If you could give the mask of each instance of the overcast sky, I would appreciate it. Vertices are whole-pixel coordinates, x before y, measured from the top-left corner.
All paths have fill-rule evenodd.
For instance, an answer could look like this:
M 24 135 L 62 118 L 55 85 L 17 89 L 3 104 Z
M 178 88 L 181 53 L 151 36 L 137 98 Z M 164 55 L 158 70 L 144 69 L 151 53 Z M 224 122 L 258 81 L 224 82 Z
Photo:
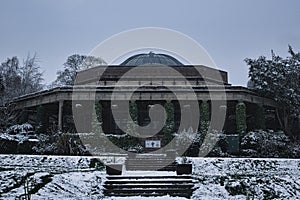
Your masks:
M 47 83 L 53 81 L 56 76 L 56 71 L 63 68 L 63 64 L 68 56 L 75 53 L 82 54 L 88 54 L 97 44 L 111 36 L 125 30 L 143 27 L 162 27 L 176 30 L 185 34 L 194 39 L 206 49 L 221 70 L 228 71 L 230 82 L 234 85 L 246 85 L 248 69 L 243 60 L 247 57 L 256 58 L 261 55 L 270 56 L 270 50 L 272 49 L 283 57 L 287 56 L 288 44 L 292 45 L 296 51 L 300 51 L 300 1 L 296 0 L 217 0 L 202 1 L 198 0 L 180 1 L 170 0 L 60 0 L 0 0 L 0 61 L 3 62 L 6 58 L 14 56 L 25 58 L 28 53 L 34 54 L 36 52 Z

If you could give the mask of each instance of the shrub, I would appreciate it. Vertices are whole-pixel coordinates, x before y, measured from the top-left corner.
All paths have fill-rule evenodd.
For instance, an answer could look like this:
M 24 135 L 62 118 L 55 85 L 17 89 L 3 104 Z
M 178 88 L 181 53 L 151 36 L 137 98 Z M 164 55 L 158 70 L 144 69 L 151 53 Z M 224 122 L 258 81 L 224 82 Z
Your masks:
M 11 135 L 21 134 L 25 135 L 32 134 L 33 132 L 33 126 L 31 124 L 27 123 L 20 125 L 14 125 L 10 127 L 6 130 L 6 134 L 7 133 Z
M 241 150 L 242 155 L 246 156 L 255 157 L 278 157 L 295 158 L 299 157 L 299 151 L 300 153 L 299 145 L 299 141 L 291 141 L 290 138 L 282 133 L 276 133 L 272 131 L 266 131 L 260 130 L 256 132 L 250 132 L 242 138 L 241 145 L 242 152 Z
M 45 154 L 66 155 L 87 155 L 88 153 L 77 134 L 73 134 L 57 132 L 57 133 L 51 135 L 41 134 L 37 136 L 39 141 L 40 141 L 37 146 L 33 147 L 33 149 L 36 153 L 41 154 Z

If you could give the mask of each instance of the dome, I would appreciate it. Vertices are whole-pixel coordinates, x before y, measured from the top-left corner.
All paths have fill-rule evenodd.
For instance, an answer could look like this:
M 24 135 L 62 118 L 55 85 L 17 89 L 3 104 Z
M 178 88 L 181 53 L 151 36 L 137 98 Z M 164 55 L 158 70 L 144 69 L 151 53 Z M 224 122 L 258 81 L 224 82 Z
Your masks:
M 122 63 L 119 65 L 124 66 L 132 66 L 149 65 L 159 65 L 178 66 L 182 66 L 183 64 L 173 57 L 165 54 L 158 54 L 151 52 L 147 53 L 149 54 L 138 54 L 130 57 Z

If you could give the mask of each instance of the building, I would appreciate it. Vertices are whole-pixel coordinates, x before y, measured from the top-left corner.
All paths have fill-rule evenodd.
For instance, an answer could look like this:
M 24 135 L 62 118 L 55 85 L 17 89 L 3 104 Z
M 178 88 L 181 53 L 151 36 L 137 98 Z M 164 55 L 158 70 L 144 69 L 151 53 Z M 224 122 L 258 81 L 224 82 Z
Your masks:
M 149 113 L 149 109 L 152 105 L 159 104 L 163 106 L 166 102 L 174 104 L 174 131 L 178 130 L 182 113 L 184 109 L 189 109 L 189 99 L 184 95 L 188 93 L 187 88 L 191 87 L 196 96 L 197 100 L 199 104 L 205 102 L 209 104 L 211 110 L 213 101 L 221 111 L 225 111 L 225 122 L 222 130 L 228 134 L 236 132 L 235 116 L 236 112 L 236 106 L 239 102 L 245 104 L 247 117 L 247 129 L 252 130 L 258 128 L 256 115 L 258 110 L 264 109 L 267 128 L 274 128 L 276 121 L 275 113 L 276 103 L 271 99 L 265 98 L 246 88 L 241 86 L 232 86 L 228 81 L 228 77 L 227 72 L 200 65 L 184 65 L 175 58 L 170 55 L 151 53 L 140 54 L 132 56 L 119 65 L 99 66 L 78 72 L 78 77 L 76 81 L 76 86 L 59 87 L 20 97 L 15 100 L 16 107 L 22 114 L 21 120 L 36 124 L 36 116 L 39 109 L 43 108 L 44 111 L 43 118 L 40 122 L 45 127 L 55 126 L 60 130 L 68 132 L 88 132 L 92 131 L 92 112 L 84 112 L 84 110 L 91 110 L 94 106 L 96 102 L 101 104 L 102 126 L 103 132 L 107 134 L 120 134 L 125 133 L 117 125 L 117 120 L 120 120 L 119 124 L 128 122 L 125 114 L 123 119 L 114 119 L 112 113 L 114 109 L 118 112 L 125 112 L 119 107 L 122 107 L 122 101 L 127 100 L 133 88 L 138 88 L 130 98 L 130 101 L 135 102 L 138 114 L 137 119 L 139 125 L 146 127 L 150 120 Z M 112 104 L 112 94 L 117 87 L 122 89 L 124 99 L 117 99 L 119 103 Z M 80 110 L 81 119 L 85 123 L 80 127 L 75 127 L 73 116 L 74 109 Z M 135 74 L 130 74 L 124 77 L 125 74 L 135 68 L 138 65 L 141 70 Z M 149 69 L 155 72 L 157 76 L 148 76 Z M 165 67 L 168 66 L 176 71 L 173 75 Z M 185 108 L 181 109 L 178 101 L 184 101 Z M 183 94 L 179 96 L 174 95 L 174 91 Z M 160 140 L 159 135 L 156 139 Z

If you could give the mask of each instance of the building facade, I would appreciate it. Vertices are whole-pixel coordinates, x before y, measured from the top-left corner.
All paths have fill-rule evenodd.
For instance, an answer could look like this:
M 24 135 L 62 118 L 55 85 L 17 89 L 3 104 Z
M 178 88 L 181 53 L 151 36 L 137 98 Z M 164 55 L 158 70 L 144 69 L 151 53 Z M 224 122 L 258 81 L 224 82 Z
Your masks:
M 162 106 L 170 103 L 173 107 L 174 132 L 178 132 L 181 121 L 181 116 L 187 116 L 184 112 L 190 113 L 191 105 L 189 95 L 191 88 L 195 96 L 199 105 L 206 103 L 209 105 L 210 113 L 215 112 L 217 116 L 223 112 L 225 119 L 224 125 L 220 128 L 227 134 L 236 133 L 236 106 L 243 103 L 246 107 L 247 125 L 247 130 L 253 130 L 258 128 L 260 118 L 257 118 L 257 112 L 263 110 L 265 116 L 266 128 L 276 129 L 276 123 L 275 110 L 277 106 L 275 102 L 271 99 L 265 98 L 246 88 L 241 86 L 232 86 L 228 81 L 228 77 L 227 72 L 200 65 L 184 65 L 175 58 L 164 54 L 156 54 L 151 52 L 146 54 L 140 54 L 132 56 L 119 65 L 99 66 L 78 72 L 76 82 L 74 86 L 59 87 L 20 97 L 14 101 L 17 110 L 21 113 L 20 121 L 26 121 L 33 124 L 41 123 L 45 128 L 54 127 L 62 131 L 69 132 L 92 132 L 94 123 L 92 112 L 88 112 L 94 109 L 96 103 L 101 106 L 101 125 L 102 131 L 106 134 L 124 134 L 124 130 L 120 129 L 119 125 L 128 123 L 128 112 L 124 111 L 122 104 L 129 101 L 134 103 L 137 115 L 135 121 L 140 126 L 147 126 L 151 121 L 149 111 L 152 106 L 158 104 Z M 74 123 L 74 109 L 80 117 L 81 123 L 81 127 L 76 127 Z M 159 132 L 156 136 L 150 136 L 160 141 L 164 132 Z M 39 110 L 43 110 L 43 119 L 36 119 Z M 117 113 L 119 117 L 119 119 L 114 118 L 113 113 Z M 138 66 L 138 71 L 129 73 Z M 112 94 L 117 90 L 119 95 L 115 96 Z M 162 122 L 154 120 L 153 124 L 158 124 Z M 212 104 L 216 105 L 213 111 Z M 175 73 L 170 73 L 171 68 Z M 191 117 L 190 121 L 194 121 Z

